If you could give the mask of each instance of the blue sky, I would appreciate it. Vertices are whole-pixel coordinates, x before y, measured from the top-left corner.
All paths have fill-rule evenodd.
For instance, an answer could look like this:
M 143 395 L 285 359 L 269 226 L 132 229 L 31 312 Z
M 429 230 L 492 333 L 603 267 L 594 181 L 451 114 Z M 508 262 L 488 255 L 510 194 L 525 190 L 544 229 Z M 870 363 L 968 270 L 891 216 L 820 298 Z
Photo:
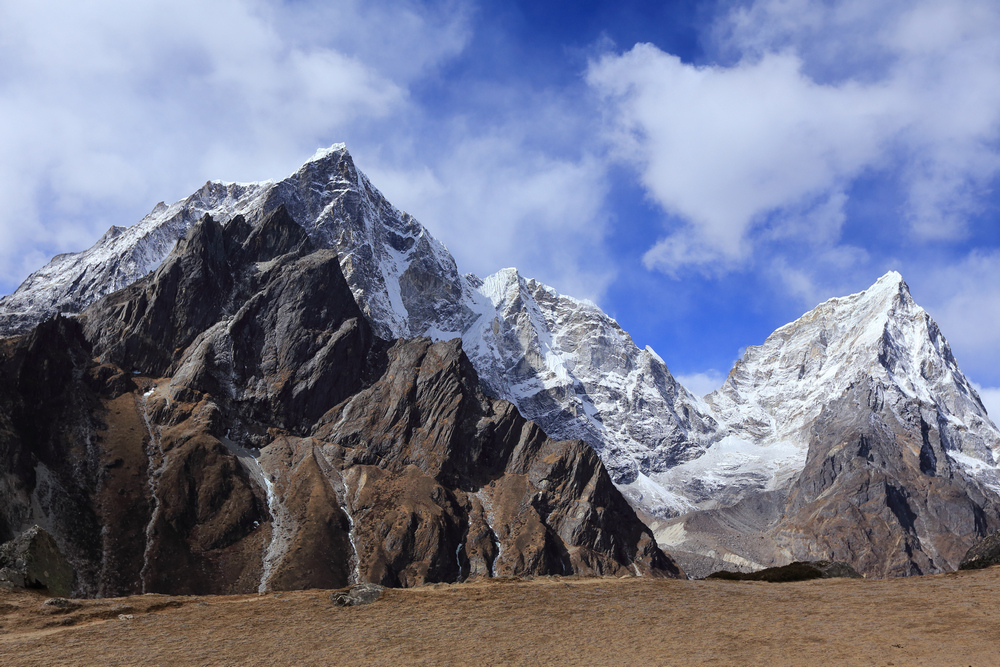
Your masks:
M 1000 168 L 1000 6 L 992 0 L 748 0 L 744 2 L 497 2 L 429 1 L 337 2 L 238 0 L 39 2 L 0 2 L 0 290 L 6 294 L 55 253 L 87 248 L 111 225 L 132 225 L 159 201 L 181 199 L 209 179 L 258 180 L 288 175 L 318 147 L 344 140 L 360 166 L 393 203 L 413 214 L 452 250 L 462 269 L 484 275 L 509 265 L 566 293 L 595 300 L 643 345 L 652 345 L 678 376 L 700 391 L 720 382 L 742 349 L 829 297 L 864 289 L 889 269 L 899 270 L 948 337 L 963 368 L 1000 412 L 1000 233 L 997 179 Z

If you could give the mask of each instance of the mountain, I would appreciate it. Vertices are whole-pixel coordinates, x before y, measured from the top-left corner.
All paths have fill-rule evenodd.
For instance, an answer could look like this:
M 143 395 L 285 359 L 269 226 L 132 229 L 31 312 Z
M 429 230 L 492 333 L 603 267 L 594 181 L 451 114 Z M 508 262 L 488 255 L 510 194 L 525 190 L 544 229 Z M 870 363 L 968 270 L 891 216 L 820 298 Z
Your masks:
M 0 361 L 1 466 L 0 541 L 36 523 L 52 534 L 77 573 L 76 594 L 106 597 L 140 592 L 225 593 L 342 586 L 362 580 L 396 587 L 498 575 L 561 574 L 681 576 L 615 487 L 596 454 L 581 441 L 554 441 L 506 401 L 486 397 L 459 341 L 434 342 L 427 338 L 384 340 L 375 334 L 348 288 L 336 251 L 317 247 L 281 205 L 253 227 L 238 215 L 224 226 L 204 215 L 152 274 L 91 304 L 79 318 L 54 317 L 22 336 L 5 339 Z
M 674 379 L 661 358 L 651 348 L 639 349 L 625 331 L 594 304 L 558 294 L 553 288 L 521 276 L 515 269 L 505 269 L 476 284 L 479 294 L 489 297 L 489 308 L 481 308 L 483 315 L 463 334 L 463 342 L 488 392 L 507 398 L 556 438 L 582 438 L 599 452 L 618 485 L 633 504 L 650 514 L 675 514 L 687 508 L 685 501 L 652 478 L 692 456 L 691 443 L 712 438 L 718 425 L 704 410 L 704 405 Z
M 285 180 L 246 184 L 211 182 L 189 197 L 169 206 L 160 203 L 141 221 L 129 229 L 113 228 L 86 252 L 58 256 L 24 282 L 14 293 L 0 300 L 0 334 L 21 333 L 55 313 L 76 314 L 97 299 L 134 282 L 158 267 L 174 243 L 205 213 L 224 223 L 239 215 L 252 227 L 282 205 L 317 247 L 336 250 L 349 287 L 376 333 L 386 339 L 424 335 L 439 341 L 460 337 L 487 394 L 511 401 L 519 411 L 557 439 L 581 438 L 598 451 L 617 485 L 634 505 L 651 515 L 673 516 L 694 506 L 650 478 L 692 455 L 688 443 L 712 437 L 717 425 L 700 402 L 674 380 L 663 361 L 650 349 L 639 349 L 615 321 L 594 305 L 559 293 L 508 268 L 484 279 L 460 274 L 448 250 L 409 215 L 391 206 L 356 166 L 342 143 L 319 151 L 296 172 Z
M 1000 485 L 995 458 L 1000 449 L 1000 436 L 933 319 L 913 301 L 903 277 L 890 271 L 865 292 L 830 300 L 773 333 L 761 346 L 748 348 L 721 388 L 705 398 L 720 425 L 722 437 L 700 459 L 671 469 L 673 484 L 704 510 L 659 526 L 658 540 L 669 548 L 726 558 L 734 563 L 763 565 L 807 558 L 846 560 L 871 577 L 953 570 L 976 537 L 1000 528 Z
M 0 331 L 6 334 L 23 333 L 54 313 L 75 314 L 100 297 L 127 286 L 156 269 L 185 232 L 206 213 L 223 223 L 240 214 L 252 227 L 281 205 L 300 223 L 316 247 L 337 249 L 350 286 L 379 334 L 386 338 L 423 334 L 432 324 L 462 330 L 475 316 L 464 304 L 470 297 L 461 291 L 464 284 L 448 251 L 410 216 L 393 208 L 357 169 L 342 143 L 318 152 L 292 176 L 278 182 L 242 183 L 208 182 L 192 196 L 168 206 L 161 202 L 144 218 L 131 228 L 112 227 L 92 248 L 80 253 L 60 255 L 30 277 L 13 293 L 0 301 Z
M 0 302 L 0 332 L 17 334 L 57 312 L 74 313 L 157 269 L 177 240 L 203 215 L 254 231 L 279 208 L 297 223 L 313 248 L 333 251 L 371 335 L 387 340 L 425 336 L 437 344 L 459 338 L 484 395 L 505 400 L 554 439 L 581 439 L 598 453 L 613 483 L 692 573 L 718 567 L 760 568 L 810 557 L 846 561 L 872 577 L 952 569 L 967 547 L 997 524 L 999 432 L 959 368 L 939 328 L 913 300 L 900 275 L 890 272 L 865 292 L 828 301 L 745 352 L 720 390 L 700 399 L 675 381 L 661 358 L 651 348 L 639 349 L 621 326 L 592 303 L 575 299 L 508 268 L 485 278 L 460 273 L 447 249 L 413 218 L 390 205 L 358 169 L 343 144 L 321 150 L 286 180 L 247 184 L 211 182 L 189 198 L 168 206 L 161 204 L 133 228 L 114 228 L 86 252 L 59 256 Z M 163 322 L 146 343 L 127 338 L 156 369 L 167 368 L 177 330 L 200 336 L 201 323 Z M 272 388 L 256 379 L 254 404 L 280 422 L 286 403 L 270 405 Z M 117 329 L 106 345 L 123 345 Z M 220 285 L 231 278 L 220 268 Z M 230 351 L 211 348 L 223 359 Z

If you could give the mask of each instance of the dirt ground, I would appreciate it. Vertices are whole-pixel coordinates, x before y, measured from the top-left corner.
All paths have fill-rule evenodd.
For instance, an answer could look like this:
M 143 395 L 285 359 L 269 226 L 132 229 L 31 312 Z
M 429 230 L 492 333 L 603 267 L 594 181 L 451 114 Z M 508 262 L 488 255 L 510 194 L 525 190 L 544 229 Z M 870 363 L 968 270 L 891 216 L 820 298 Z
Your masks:
M 150 595 L 110 600 L 74 600 L 69 608 L 46 605 L 43 593 L 0 591 L 0 665 L 154 665 L 505 664 L 698 665 L 1000 665 L 1000 566 L 996 569 L 882 581 L 842 579 L 778 584 L 751 582 L 552 578 L 492 581 L 388 591 L 372 605 L 346 608 L 332 606 L 329 591 L 314 590 L 253 596 L 177 597 Z

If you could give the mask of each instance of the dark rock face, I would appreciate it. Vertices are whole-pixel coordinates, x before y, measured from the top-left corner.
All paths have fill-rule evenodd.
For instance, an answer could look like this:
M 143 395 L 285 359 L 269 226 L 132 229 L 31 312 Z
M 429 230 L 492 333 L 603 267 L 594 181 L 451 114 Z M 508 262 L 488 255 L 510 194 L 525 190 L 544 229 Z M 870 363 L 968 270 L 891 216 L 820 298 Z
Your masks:
M 61 552 L 50 534 L 38 526 L 33 526 L 15 539 L 0 546 L 0 582 L 7 582 L 17 587 L 44 588 L 54 595 L 69 595 L 74 585 L 74 571 Z
M 615 487 L 595 452 L 580 441 L 553 442 L 532 422 L 527 421 L 506 401 L 485 398 L 480 392 L 475 374 L 458 341 L 431 343 L 427 338 L 398 342 L 389 352 L 388 368 L 382 379 L 325 414 L 313 432 L 327 457 L 350 467 L 345 479 L 347 497 L 352 498 L 356 541 L 364 579 L 392 586 L 439 580 L 459 580 L 471 574 L 639 574 L 679 572 L 664 556 Z
M 102 559 L 101 526 L 104 522 L 99 497 L 102 492 L 103 460 L 94 447 L 105 416 L 102 391 L 125 380 L 116 372 L 92 366 L 90 348 L 77 321 L 58 317 L 43 323 L 22 338 L 5 340 L 0 347 L 0 540 L 9 541 L 36 523 L 47 528 L 77 573 L 80 590 L 89 594 L 98 592 L 91 585 L 99 578 Z M 141 491 L 136 502 L 142 503 Z
M 882 407 L 882 395 L 877 383 L 855 385 L 844 397 L 825 408 L 813 430 L 805 468 L 790 492 L 783 517 L 772 531 L 778 545 L 797 559 L 824 557 L 850 561 L 858 571 L 874 577 L 900 576 L 956 569 L 970 542 L 1000 527 L 1000 509 L 977 486 L 960 477 L 943 448 L 944 444 L 919 413 L 904 415 L 903 420 Z
M 777 583 L 782 582 L 802 581 L 825 578 L 862 578 L 862 576 L 847 563 L 826 561 L 809 561 L 805 562 L 794 562 L 787 565 L 771 568 L 749 573 L 726 571 L 716 572 L 705 578 L 740 581 L 760 581 Z
M 993 533 L 970 548 L 961 561 L 958 569 L 963 570 L 981 569 L 995 565 L 1000 564 L 1000 533 Z
M 77 574 L 76 593 L 107 596 L 141 592 L 224 593 L 315 587 L 337 588 L 366 581 L 394 587 L 501 574 L 680 574 L 612 484 L 597 456 L 581 441 L 554 442 L 506 402 L 486 398 L 459 341 L 432 344 L 427 338 L 388 343 L 376 337 L 354 300 L 333 250 L 317 250 L 282 206 L 253 228 L 238 216 L 224 227 L 207 217 L 195 226 L 156 272 L 90 306 L 80 321 L 56 318 L 25 337 L 6 341 L 0 363 L 0 451 L 2 458 L 0 533 L 10 536 L 31 519 L 50 527 Z

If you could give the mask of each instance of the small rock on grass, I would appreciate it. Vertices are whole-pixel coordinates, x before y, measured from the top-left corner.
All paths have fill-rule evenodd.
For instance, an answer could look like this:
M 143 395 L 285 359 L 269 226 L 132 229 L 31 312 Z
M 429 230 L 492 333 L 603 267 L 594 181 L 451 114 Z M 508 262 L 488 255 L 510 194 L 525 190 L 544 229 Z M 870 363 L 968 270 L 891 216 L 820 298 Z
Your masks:
M 384 587 L 376 584 L 366 583 L 353 585 L 348 591 L 338 591 L 331 594 L 331 601 L 338 606 L 356 606 L 369 604 L 377 600 L 385 589 Z

